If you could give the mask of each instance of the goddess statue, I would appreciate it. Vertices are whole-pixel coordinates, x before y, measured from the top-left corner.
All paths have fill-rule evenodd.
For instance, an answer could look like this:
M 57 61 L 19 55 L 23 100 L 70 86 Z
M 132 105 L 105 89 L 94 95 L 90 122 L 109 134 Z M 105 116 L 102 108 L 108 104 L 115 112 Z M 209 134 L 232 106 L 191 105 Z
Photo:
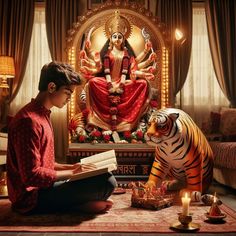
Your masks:
M 115 11 L 115 15 L 108 19 L 105 24 L 105 32 L 107 41 L 100 52 L 96 52 L 91 49 L 91 44 L 90 37 L 94 28 L 91 29 L 87 37 L 84 50 L 80 50 L 80 72 L 87 81 L 84 88 L 84 104 L 87 112 L 82 113 L 85 117 L 79 119 L 77 132 L 84 135 L 91 132 L 94 128 L 99 130 L 105 134 L 119 134 L 120 132 L 133 131 L 137 126 L 141 118 L 147 111 L 151 96 L 151 87 L 148 80 L 154 80 L 154 70 L 153 63 L 155 65 L 156 55 L 153 51 L 151 42 L 147 40 L 143 51 L 137 57 L 127 39 L 131 36 L 132 27 L 127 19 L 121 15 L 119 11 Z M 80 122 L 84 119 L 84 122 Z

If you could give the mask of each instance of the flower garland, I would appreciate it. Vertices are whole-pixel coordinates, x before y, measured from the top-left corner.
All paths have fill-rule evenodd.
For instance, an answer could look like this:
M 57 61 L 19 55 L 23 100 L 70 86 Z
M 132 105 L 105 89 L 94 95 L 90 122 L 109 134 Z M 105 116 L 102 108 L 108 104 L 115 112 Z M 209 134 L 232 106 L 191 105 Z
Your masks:
M 109 97 L 110 105 L 110 110 L 109 110 L 111 118 L 111 129 L 112 131 L 116 131 L 117 129 L 117 120 L 118 108 L 117 108 L 121 101 L 121 95 L 122 93 L 123 95 L 125 86 L 123 81 L 120 82 L 118 88 L 114 88 L 112 82 L 108 81 L 107 81 L 108 99 Z M 122 76 L 125 81 L 128 72 L 129 62 L 129 57 L 126 50 L 124 56 L 122 60 Z M 106 55 L 104 59 L 104 70 L 106 78 L 110 78 L 110 59 L 108 55 Z

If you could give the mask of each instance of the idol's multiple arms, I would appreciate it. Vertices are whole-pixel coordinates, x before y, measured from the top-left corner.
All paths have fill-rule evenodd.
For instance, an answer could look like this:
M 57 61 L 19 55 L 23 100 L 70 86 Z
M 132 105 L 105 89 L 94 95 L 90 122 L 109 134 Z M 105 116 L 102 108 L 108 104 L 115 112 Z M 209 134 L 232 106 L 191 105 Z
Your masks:
M 155 67 L 156 65 L 156 60 L 157 56 L 155 52 L 154 52 L 152 48 L 152 44 L 148 39 L 145 44 L 144 50 L 136 57 L 133 63 L 136 65 L 131 65 L 130 76 L 131 80 L 135 80 L 139 78 L 145 78 L 143 79 L 153 80 L 154 78 L 154 73 L 156 69 Z M 85 43 L 84 49 L 80 51 L 79 59 L 80 61 L 80 71 L 86 78 L 90 78 L 89 75 L 94 75 L 100 72 L 103 68 L 101 60 L 100 53 L 93 50 L 92 51 L 90 37 L 93 30 L 93 27 L 89 32 L 87 37 Z M 106 69 L 104 71 L 107 82 L 107 83 L 111 83 L 113 81 L 109 72 L 105 71 Z M 124 84 L 126 79 L 126 74 L 122 73 L 120 84 Z M 145 58 L 148 56 L 147 60 Z M 150 54 L 149 56 L 147 55 Z

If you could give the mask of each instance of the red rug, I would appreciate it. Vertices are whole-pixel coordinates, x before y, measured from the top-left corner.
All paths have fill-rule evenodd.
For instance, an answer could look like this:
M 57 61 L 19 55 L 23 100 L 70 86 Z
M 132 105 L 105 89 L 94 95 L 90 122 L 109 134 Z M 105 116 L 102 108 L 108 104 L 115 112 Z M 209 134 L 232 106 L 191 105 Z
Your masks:
M 93 216 L 89 215 L 81 215 L 77 213 L 65 214 L 42 215 L 26 216 L 22 216 L 11 211 L 10 202 L 6 199 L 0 199 L 0 231 L 17 231 L 40 232 L 113 232 L 156 233 L 168 233 L 175 232 L 170 227 L 171 224 L 178 222 L 177 213 L 181 211 L 181 205 L 176 205 L 157 211 L 132 208 L 130 205 L 130 193 L 125 194 L 117 195 L 113 195 L 114 206 L 110 212 L 102 215 Z M 191 205 L 190 210 L 193 214 L 193 223 L 199 224 L 200 228 L 198 232 L 203 233 L 216 233 L 236 232 L 236 212 L 223 204 L 221 207 L 222 212 L 228 216 L 219 224 L 213 224 L 208 222 L 204 214 L 209 210 L 209 206 L 195 205 L 196 206 Z

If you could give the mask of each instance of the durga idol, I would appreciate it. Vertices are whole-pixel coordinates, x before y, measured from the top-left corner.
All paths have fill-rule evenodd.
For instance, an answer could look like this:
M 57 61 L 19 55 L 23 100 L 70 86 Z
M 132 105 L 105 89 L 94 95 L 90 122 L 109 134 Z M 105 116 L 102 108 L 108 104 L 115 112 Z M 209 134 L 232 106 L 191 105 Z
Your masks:
M 86 109 L 88 112 L 86 119 L 86 126 L 79 126 L 86 131 L 86 127 L 94 127 L 106 132 L 118 132 L 133 131 L 137 126 L 141 118 L 147 111 L 151 95 L 151 89 L 149 81 L 154 79 L 153 63 L 156 59 L 156 55 L 153 51 L 151 52 L 152 45 L 149 40 L 145 42 L 145 48 L 137 57 L 127 39 L 131 36 L 132 27 L 127 19 L 121 15 L 119 11 L 115 11 L 114 15 L 105 22 L 105 32 L 107 40 L 100 52 L 96 52 L 91 49 L 91 43 L 90 38 L 93 28 L 89 31 L 85 44 L 85 49 L 80 52 L 80 72 L 87 82 L 84 88 L 84 92 L 86 100 Z

